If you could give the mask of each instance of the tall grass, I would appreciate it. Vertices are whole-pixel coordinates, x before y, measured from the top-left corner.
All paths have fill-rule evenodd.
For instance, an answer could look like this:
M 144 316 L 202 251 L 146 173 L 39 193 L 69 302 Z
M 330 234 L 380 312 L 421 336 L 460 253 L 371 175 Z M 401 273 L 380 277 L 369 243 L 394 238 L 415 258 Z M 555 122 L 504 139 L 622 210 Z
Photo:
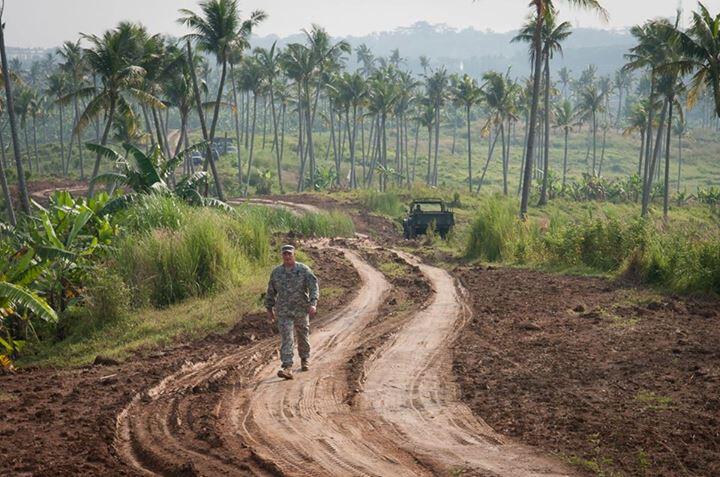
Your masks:
M 496 196 L 485 199 L 470 225 L 464 252 L 465 258 L 507 263 L 581 269 L 599 272 L 631 275 L 645 282 L 684 292 L 709 292 L 720 293 L 720 232 L 715 228 L 681 226 L 671 227 L 657 226 L 653 221 L 610 214 L 577 216 L 555 210 L 549 215 L 522 222 L 517 218 L 515 202 Z
M 117 266 L 124 281 L 132 288 L 135 305 L 151 304 L 160 308 L 191 297 L 205 295 L 237 284 L 239 276 L 244 272 L 249 272 L 251 263 L 265 263 L 268 257 L 269 237 L 258 230 L 207 209 L 199 209 L 187 213 L 178 229 L 158 228 L 147 232 L 128 235 L 120 244 L 117 253 Z
M 262 224 L 270 231 L 276 233 L 293 233 L 308 237 L 351 237 L 355 232 L 354 224 L 348 215 L 335 211 L 303 214 L 299 215 L 287 209 L 252 205 L 244 205 L 237 208 L 242 221 Z
M 373 190 L 363 190 L 359 192 L 359 202 L 367 211 L 374 212 L 379 214 L 393 217 L 397 217 L 401 215 L 405 212 L 405 206 L 400 196 L 394 192 L 380 192 Z

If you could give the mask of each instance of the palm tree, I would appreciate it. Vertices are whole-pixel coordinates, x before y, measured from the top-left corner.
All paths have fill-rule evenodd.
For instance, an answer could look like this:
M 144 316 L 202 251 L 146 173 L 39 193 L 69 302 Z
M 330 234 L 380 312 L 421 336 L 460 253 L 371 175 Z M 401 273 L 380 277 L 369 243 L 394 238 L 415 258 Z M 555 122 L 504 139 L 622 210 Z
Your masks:
M 419 59 L 420 65 L 423 70 L 423 75 L 427 75 L 427 72 L 430 67 L 430 60 L 428 56 L 424 55 L 420 55 Z
M 441 110 L 445 102 L 449 79 L 446 69 L 442 67 L 426 78 L 426 94 L 434 108 L 435 112 L 435 118 L 434 122 L 435 128 L 435 140 L 434 161 L 431 185 L 437 186 L 439 143 Z
M 479 103 L 482 97 L 482 90 L 478 85 L 476 80 L 465 74 L 455 85 L 452 93 L 456 103 L 465 108 L 467 132 L 468 173 L 468 183 L 469 193 L 472 193 L 472 160 L 471 137 L 471 107 Z
M 644 158 L 646 135 L 648 124 L 648 114 L 649 104 L 645 101 L 641 101 L 634 104 L 631 109 L 628 119 L 628 125 L 622 134 L 627 135 L 634 133 L 639 133 L 641 137 L 641 143 L 639 156 L 637 177 L 641 178 L 642 177 Z
M 509 161 L 506 144 L 506 137 L 505 122 L 515 119 L 516 109 L 516 89 L 510 80 L 508 76 L 490 71 L 483 76 L 484 83 L 482 88 L 483 94 L 483 99 L 491 115 L 482 130 L 489 134 L 491 139 L 487 158 L 476 192 L 480 192 L 490 162 L 493 156 L 498 139 L 502 139 L 503 194 L 508 195 L 508 177 Z
M 545 79 L 544 84 L 545 88 L 544 95 L 544 131 L 545 135 L 544 140 L 543 180 L 539 205 L 541 206 L 547 204 L 547 191 L 549 171 L 550 123 L 551 110 L 550 105 L 550 92 L 551 88 L 550 61 L 556 52 L 562 53 L 561 43 L 571 35 L 571 25 L 568 21 L 557 24 L 557 12 L 551 8 L 547 10 L 541 32 L 541 39 L 543 44 L 541 60 L 544 64 Z M 512 41 L 526 41 L 532 44 L 537 17 L 529 22 Z M 537 61 L 534 55 L 535 49 L 531 47 L 531 62 Z
M 184 38 L 194 41 L 200 50 L 215 55 L 217 62 L 221 67 L 220 80 L 209 131 L 205 139 L 208 143 L 208 160 L 211 168 L 220 200 L 225 200 L 220 179 L 210 147 L 214 139 L 227 72 L 228 60 L 233 48 L 245 49 L 249 46 L 248 39 L 254 28 L 268 16 L 263 11 L 257 10 L 252 12 L 249 19 L 240 21 L 237 0 L 206 0 L 200 3 L 201 15 L 187 9 L 179 10 L 183 17 L 177 21 L 187 26 L 193 31 Z
M 66 175 L 69 169 L 69 154 L 67 164 L 65 160 L 64 121 L 64 100 L 70 92 L 67 83 L 67 75 L 60 70 L 47 77 L 47 88 L 46 93 L 48 97 L 53 98 L 53 102 L 58 108 L 60 120 L 59 123 L 59 129 L 61 153 L 61 165 L 63 175 Z
M 614 86 L 618 93 L 618 110 L 615 127 L 619 129 L 622 118 L 623 98 L 623 93 L 627 91 L 632 85 L 633 79 L 632 72 L 622 68 L 615 73 L 614 82 Z
M 566 67 L 564 67 L 559 70 L 558 74 L 560 81 L 563 86 L 563 96 L 566 100 L 568 96 L 568 88 L 572 80 L 571 75 L 571 71 Z
M 96 93 L 92 87 L 77 93 L 82 94 L 95 93 L 76 123 L 75 131 L 78 135 L 91 121 L 105 112 L 106 120 L 100 143 L 103 147 L 107 144 L 111 127 L 117 110 L 121 109 L 126 111 L 130 109 L 128 102 L 131 99 L 141 103 L 160 108 L 165 108 L 159 99 L 141 89 L 145 71 L 141 66 L 144 43 L 151 38 L 144 27 L 123 21 L 117 28 L 105 32 L 102 36 L 90 35 L 82 35 L 91 45 L 83 51 L 88 65 L 99 78 L 102 84 L 101 88 Z M 91 180 L 97 176 L 102 155 L 96 154 Z M 91 182 L 87 193 L 92 196 L 95 184 Z
M 32 170 L 32 161 L 31 150 L 29 145 L 28 130 L 28 117 L 31 113 L 31 105 L 33 97 L 33 92 L 29 86 L 23 86 L 25 87 L 18 88 L 14 105 L 16 114 L 20 120 L 20 126 L 22 127 L 24 135 L 27 160 L 29 170 Z
M 356 49 L 356 53 L 357 61 L 361 66 L 362 73 L 365 78 L 368 78 L 375 70 L 374 66 L 375 58 L 371 50 L 364 44 L 360 44 Z
M 278 116 L 276 111 L 274 82 L 280 73 L 280 64 L 279 59 L 280 55 L 280 51 L 276 49 L 276 42 L 274 42 L 269 50 L 262 48 L 255 48 L 255 54 L 261 73 L 269 91 L 269 95 L 273 125 L 274 139 L 274 150 L 276 155 L 277 167 L 277 173 L 280 192 L 284 193 L 282 178 L 280 147 L 278 133 Z
M 527 143 L 521 199 L 520 216 L 524 219 L 527 213 L 530 192 L 532 168 L 534 156 L 535 133 L 538 116 L 542 61 L 535 61 L 533 67 L 533 87 L 531 100 L 530 121 Z M 553 0 L 531 0 L 530 7 L 534 10 L 534 14 L 537 19 L 533 36 L 533 44 L 535 49 L 534 58 L 539 59 L 542 55 L 542 31 L 547 12 L 554 8 Z M 571 5 L 596 10 L 602 17 L 607 18 L 607 12 L 603 9 L 598 0 L 567 0 Z
M 675 28 L 679 43 L 678 48 L 684 57 L 677 61 L 681 74 L 694 73 L 688 93 L 688 102 L 690 106 L 696 104 L 704 89 L 709 87 L 712 92 L 715 108 L 715 114 L 720 118 L 720 13 L 712 17 L 704 3 L 699 3 L 699 11 L 693 13 L 692 25 L 687 32 L 680 31 Z
M 683 139 L 688 135 L 689 131 L 687 122 L 683 120 L 680 120 L 675 123 L 674 132 L 677 136 L 678 140 L 678 163 L 677 184 L 676 191 L 680 191 L 681 182 L 682 174 L 683 150 Z
M 389 171 L 387 160 L 387 135 L 386 124 L 388 115 L 391 113 L 399 97 L 399 88 L 393 76 L 393 68 L 378 70 L 369 81 L 368 106 L 369 112 L 376 117 L 377 131 L 376 136 L 377 152 L 373 159 L 366 181 L 367 184 L 371 184 L 374 172 L 376 169 L 382 173 L 379 178 L 380 188 L 383 192 L 386 189 L 388 176 L 384 173 Z
M 562 179 L 562 189 L 564 189 L 566 185 L 568 151 L 568 140 L 569 134 L 576 122 L 576 111 L 572 104 L 569 100 L 564 100 L 561 104 L 555 106 L 555 127 L 563 130 L 564 134 L 564 151 Z
M 418 123 L 419 126 L 424 128 L 427 130 L 428 138 L 428 154 L 427 163 L 426 184 L 429 186 L 431 182 L 432 147 L 433 130 L 435 119 L 435 114 L 433 106 L 427 98 L 425 98 L 420 102 L 418 114 L 415 119 Z M 413 181 L 414 177 L 415 164 L 413 170 Z
M 636 39 L 638 44 L 632 48 L 625 57 L 628 61 L 624 68 L 625 70 L 650 69 L 650 90 L 648 104 L 652 106 L 648 108 L 647 135 L 645 143 L 645 150 L 644 167 L 642 175 L 643 184 L 642 217 L 646 216 L 649 204 L 652 177 L 660 149 L 668 104 L 664 101 L 655 142 L 654 153 L 652 146 L 653 142 L 652 131 L 655 121 L 655 102 L 658 95 L 658 83 L 660 76 L 660 68 L 665 64 L 667 55 L 666 40 L 668 33 L 668 29 L 672 27 L 667 20 L 662 21 L 650 21 L 641 26 L 636 26 L 631 29 L 631 33 Z
M 0 132 L 0 146 L 2 149 L 2 159 L 0 159 L 0 186 L 2 190 L 9 223 L 14 227 L 17 223 L 12 199 L 7 181 L 5 157 L 4 144 L 2 144 L 2 135 Z M 4 108 L 4 103 L 0 97 L 0 113 Z M 0 81 L 2 81 L 2 77 L 0 77 Z
M 250 138 L 248 159 L 247 170 L 243 192 L 243 196 L 247 196 L 248 192 L 254 154 L 254 149 L 257 113 L 257 101 L 262 92 L 264 86 L 263 81 L 263 74 L 261 65 L 255 57 L 244 58 L 240 71 L 239 85 L 241 90 L 251 92 L 253 96 L 252 116 Z
M 592 172 L 593 176 L 597 176 L 597 130 L 598 128 L 597 113 L 604 111 L 605 99 L 605 94 L 594 85 L 590 85 L 581 91 L 579 97 L 579 102 L 578 106 L 586 118 L 590 118 L 592 122 L 592 143 L 593 151 Z
M 2 68 L 2 77 L 4 84 L 6 95 L 6 108 L 8 112 L 9 118 L 14 155 L 18 180 L 18 186 L 20 195 L 21 207 L 24 213 L 30 215 L 30 204 L 20 150 L 12 89 L 10 69 L 8 65 L 4 36 L 4 32 L 5 24 L 2 18 L 4 11 L 4 1 L 0 9 L 0 60 Z
M 345 109 L 347 133 L 349 139 L 350 161 L 351 165 L 350 174 L 350 188 L 357 188 L 357 181 L 355 151 L 356 138 L 357 134 L 358 111 L 367 99 L 368 93 L 367 84 L 362 76 L 357 73 L 352 74 L 346 73 L 340 77 L 338 84 L 340 100 Z M 352 120 L 350 115 L 352 109 Z
M 75 42 L 66 41 L 61 48 L 57 49 L 57 54 L 65 61 L 60 65 L 60 69 L 65 72 L 70 80 L 70 84 L 76 124 L 80 116 L 79 101 L 79 92 L 83 86 L 84 78 L 87 68 L 79 40 Z M 82 141 L 80 131 L 76 131 L 78 146 L 80 177 L 84 180 L 84 166 Z M 63 105 L 58 103 L 62 119 L 62 113 Z M 70 161 L 70 154 L 68 154 L 68 165 Z M 58 98 L 61 102 L 63 98 Z

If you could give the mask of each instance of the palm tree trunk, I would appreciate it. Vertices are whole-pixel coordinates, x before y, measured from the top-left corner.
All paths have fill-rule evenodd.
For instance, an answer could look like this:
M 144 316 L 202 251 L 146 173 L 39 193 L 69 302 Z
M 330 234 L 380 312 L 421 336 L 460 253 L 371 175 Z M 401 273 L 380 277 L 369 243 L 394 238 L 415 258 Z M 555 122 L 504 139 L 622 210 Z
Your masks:
M 506 149 L 506 137 L 505 132 L 504 121 L 501 117 L 500 132 L 502 151 L 501 157 L 502 161 L 503 183 L 503 195 L 508 196 L 508 175 L 507 164 L 505 159 Z
M 258 95 L 254 93 L 253 98 L 253 107 L 251 132 L 250 143 L 250 148 L 249 153 L 245 187 L 244 190 L 244 197 L 247 197 L 248 193 L 251 171 L 253 156 L 257 114 L 257 103 Z
M 304 144 L 304 139 L 303 120 L 304 114 L 302 110 L 301 102 L 298 102 L 298 156 L 300 165 L 298 177 L 297 192 L 302 192 L 304 184 L 305 162 L 306 158 Z
M 655 173 L 655 169 L 661 146 L 668 104 L 664 101 L 663 109 L 661 115 L 660 121 L 651 162 L 647 170 L 646 181 L 645 179 L 643 190 L 643 196 L 641 216 L 646 217 L 648 212 L 652 189 L 653 177 Z
M 469 194 L 472 194 L 472 156 L 471 139 L 470 108 L 470 104 L 466 104 L 466 114 L 467 136 L 467 141 L 468 163 L 468 186 Z
M 84 164 L 83 149 L 82 138 L 81 136 L 82 134 L 79 130 L 77 133 L 77 139 L 79 146 L 79 160 L 80 176 L 81 180 L 84 180 Z M 79 119 L 79 111 L 78 100 L 77 96 L 74 96 L 73 101 L 75 113 L 76 118 Z M 74 127 L 75 130 L 75 124 Z
M 219 111 L 220 101 L 226 73 L 226 62 L 223 62 L 223 66 L 219 91 L 219 95 L 215 105 L 215 109 L 212 126 L 209 132 L 207 129 L 203 108 L 195 70 L 192 66 L 189 68 L 193 85 L 194 96 L 203 134 L 203 138 L 207 143 L 207 150 L 206 148 L 207 160 L 210 165 L 218 196 L 221 201 L 225 200 L 221 181 L 215 163 L 212 151 L 212 141 Z M 192 55 L 192 51 L 189 39 L 186 44 L 187 48 L 188 62 L 189 65 L 194 65 Z
M 437 187 L 438 175 L 438 162 L 439 148 L 440 126 L 440 106 L 439 103 L 436 107 L 435 137 L 435 148 L 434 157 L 433 176 L 432 185 Z
M 564 153 L 563 164 L 562 190 L 564 190 L 566 185 L 567 168 L 568 150 L 568 144 L 569 128 L 566 127 L 565 130 Z
M 541 36 L 544 20 L 544 16 L 539 2 L 537 6 L 536 24 L 533 41 L 533 45 L 535 49 L 534 61 L 533 90 L 531 105 L 530 121 L 527 144 L 527 154 L 525 160 L 525 168 L 523 174 L 522 193 L 521 197 L 520 216 L 523 220 L 526 218 L 529 200 L 532 175 L 532 169 L 534 157 L 535 135 L 537 125 L 542 63 L 541 60 L 542 51 Z
M 273 131 L 273 146 L 276 155 L 277 169 L 278 182 L 280 193 L 284 195 L 284 189 L 282 181 L 281 154 L 281 147 L 278 135 L 278 120 L 275 105 L 274 89 L 272 84 L 272 80 L 271 78 L 269 91 L 270 93 L 270 101 Z
M 525 161 L 527 149 L 529 129 L 529 114 L 525 114 L 525 123 L 523 145 L 523 150 L 521 158 L 520 171 L 520 177 L 519 177 L 517 194 L 520 196 L 522 189 L 523 179 L 524 175 Z
M 485 164 L 483 170 L 478 186 L 476 190 L 476 194 L 480 193 L 488 168 L 490 162 L 494 154 L 494 151 L 496 147 L 497 141 L 500 137 L 499 131 L 495 131 L 494 138 L 491 144 L 487 159 Z
M 649 100 L 648 120 L 646 130 L 645 153 L 644 166 L 642 179 L 644 184 L 647 180 L 650 161 L 651 158 L 653 133 L 652 135 L 655 108 L 653 105 L 654 103 L 656 84 L 655 72 L 653 70 L 651 81 L 651 90 Z
M 453 113 L 453 140 L 451 150 L 451 155 L 455 155 L 456 142 L 457 136 L 457 119 Z
M 110 100 L 110 106 L 104 131 L 101 140 L 101 145 L 104 146 L 106 145 L 113 120 L 116 106 L 116 99 L 113 95 Z M 94 190 L 94 184 L 93 180 L 97 177 L 99 171 L 101 156 L 97 153 L 93 170 L 88 189 L 88 197 L 92 197 Z
M 432 124 L 428 126 L 428 157 L 427 168 L 426 183 L 429 187 L 431 184 L 431 174 L 432 152 L 432 136 L 433 126 Z
M 415 183 L 416 172 L 417 160 L 418 150 L 419 136 L 419 132 L 420 124 L 417 122 L 414 137 L 414 146 L 413 161 L 411 181 L 411 185 Z
M 669 101 L 670 102 L 668 117 L 667 128 L 667 137 L 665 154 L 666 154 L 664 177 L 664 192 L 663 215 L 665 222 L 668 222 L 669 202 L 670 178 L 670 157 L 672 130 L 672 125 L 674 109 L 674 98 L 670 96 Z
M 36 168 L 36 172 L 39 172 L 39 162 L 38 146 L 37 137 L 36 118 L 33 114 L 32 121 L 33 135 L 34 151 Z
M 597 176 L 597 170 L 596 168 L 597 164 L 596 160 L 597 152 L 597 120 L 596 113 L 597 112 L 593 111 L 592 116 L 592 122 L 593 126 L 592 137 L 593 157 L 592 168 L 592 172 L 593 176 Z
M 678 133 L 678 164 L 677 187 L 677 191 L 680 191 L 681 182 L 682 160 L 683 145 L 682 143 L 683 135 Z
M 538 205 L 542 206 L 547 204 L 547 193 L 549 170 L 550 122 L 550 68 L 549 55 L 546 51 L 545 56 L 545 83 L 544 106 L 544 113 L 545 117 L 544 122 L 544 147 L 543 180 L 541 190 L 541 196 Z
M 32 153 L 29 144 L 28 131 L 27 124 L 27 122 L 23 128 L 23 129 L 25 141 L 27 160 L 28 160 L 28 168 L 31 172 L 32 170 L 33 163 L 32 160 Z
M 622 111 L 623 87 L 620 87 L 619 90 L 618 109 L 618 113 L 616 119 L 616 128 L 620 128 L 620 123 Z
M 263 131 L 262 146 L 262 150 L 264 150 L 266 145 L 267 120 L 267 110 L 268 112 L 267 103 L 267 98 L 264 94 L 263 97 Z
M 64 107 L 61 103 L 59 106 L 58 104 L 59 112 L 59 129 L 61 152 L 61 156 L 65 159 L 65 153 L 64 130 Z M 65 175 L 69 171 L 71 159 L 70 155 L 70 151 L 68 151 L 67 159 L 65 163 L 66 164 L 65 169 Z
M 285 136 L 286 122 L 286 104 L 283 102 L 281 109 L 281 122 L 280 145 L 280 158 L 281 164 L 284 157 L 284 146 L 285 142 L 284 140 Z
M 5 162 L 3 157 L 3 160 L 0 160 L 0 185 L 2 188 L 3 196 L 7 213 L 8 220 L 10 224 L 14 227 L 17 225 L 15 213 L 11 196 L 7 181 L 5 169 Z M 3 154 L 4 156 L 4 144 L 2 144 L 2 136 L 0 133 L 0 147 L 2 147 Z
M 234 65 L 231 61 L 230 66 L 231 71 L 230 80 L 232 87 L 233 100 L 235 106 L 233 113 L 237 146 L 237 161 L 238 183 L 240 187 L 242 184 L 242 175 L 241 148 L 240 129 L 239 108 L 237 92 L 234 69 Z
M 605 124 L 603 132 L 603 137 L 601 149 L 601 155 L 599 165 L 598 176 L 602 177 L 602 172 L 605 155 L 606 151 L 607 139 L 608 126 L 609 125 Z

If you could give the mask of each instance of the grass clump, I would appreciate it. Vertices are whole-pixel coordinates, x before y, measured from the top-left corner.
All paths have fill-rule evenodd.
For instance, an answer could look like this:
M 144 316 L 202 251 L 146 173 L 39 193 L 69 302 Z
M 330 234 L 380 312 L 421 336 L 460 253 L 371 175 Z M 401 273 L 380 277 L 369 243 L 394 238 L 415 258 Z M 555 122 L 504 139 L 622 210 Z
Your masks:
M 469 226 L 464 251 L 465 258 L 507 263 L 580 270 L 598 273 L 625 274 L 644 282 L 681 292 L 703 292 L 720 293 L 720 234 L 717 227 L 707 227 L 707 221 L 697 221 L 691 216 L 681 216 L 675 226 L 655 223 L 653 218 L 641 219 L 629 214 L 623 209 L 609 209 L 601 211 L 589 208 L 586 212 L 553 210 L 547 215 L 531 217 L 526 223 L 518 220 L 514 201 L 497 196 L 487 198 L 479 207 Z

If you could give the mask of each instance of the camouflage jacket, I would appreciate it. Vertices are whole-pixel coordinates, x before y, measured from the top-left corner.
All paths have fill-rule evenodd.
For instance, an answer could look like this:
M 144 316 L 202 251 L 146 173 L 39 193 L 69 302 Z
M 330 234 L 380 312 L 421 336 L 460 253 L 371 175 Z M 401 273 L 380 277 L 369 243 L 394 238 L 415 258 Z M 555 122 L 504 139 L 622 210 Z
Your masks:
M 279 265 L 272 271 L 268 285 L 264 303 L 266 308 L 274 308 L 276 315 L 284 317 L 299 317 L 307 315 L 309 305 L 316 306 L 319 296 L 319 290 L 317 278 L 309 267 L 297 261 L 293 269 L 288 269 L 283 265 Z

